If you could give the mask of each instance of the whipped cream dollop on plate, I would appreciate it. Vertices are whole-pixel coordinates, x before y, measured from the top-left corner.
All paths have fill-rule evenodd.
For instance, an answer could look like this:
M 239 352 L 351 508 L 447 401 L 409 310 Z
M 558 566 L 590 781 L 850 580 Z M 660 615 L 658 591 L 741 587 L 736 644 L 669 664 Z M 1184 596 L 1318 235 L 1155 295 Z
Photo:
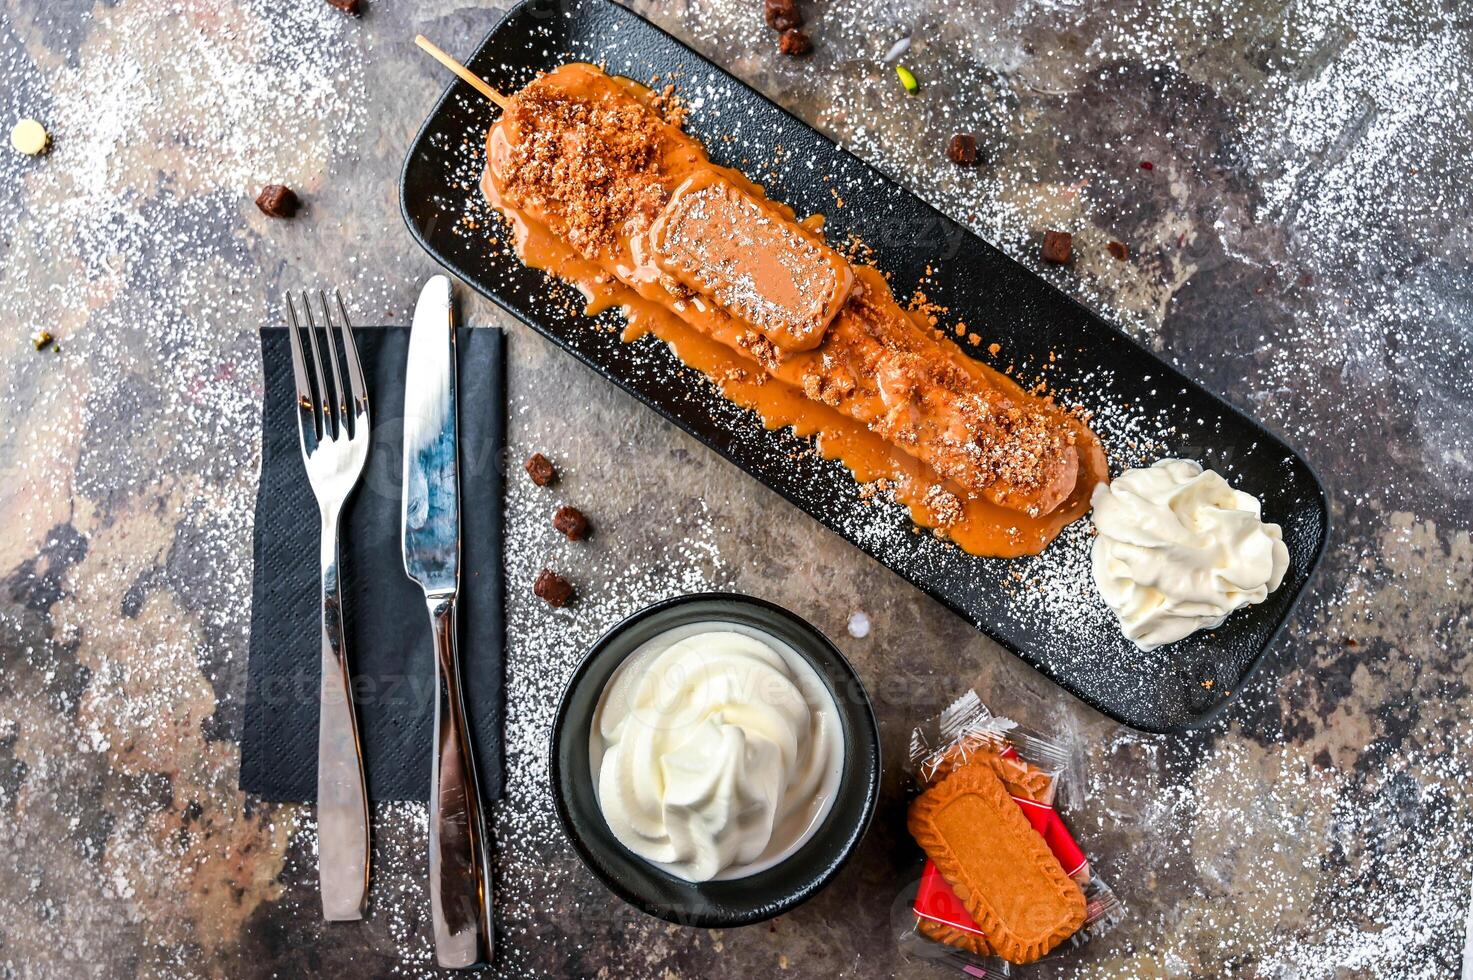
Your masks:
M 812 666 L 783 641 L 754 629 L 727 623 L 699 623 L 672 629 L 641 645 L 612 675 L 600 699 L 590 734 L 590 762 L 600 808 L 615 837 L 629 850 L 675 876 L 693 882 L 748 876 L 777 864 L 804 844 L 826 818 L 838 789 L 844 760 L 843 736 L 834 699 Z
M 1261 602 L 1280 585 L 1290 562 L 1279 525 L 1262 521 L 1260 502 L 1255 496 L 1235 489 L 1219 474 L 1187 459 L 1164 459 L 1148 467 L 1127 470 L 1110 483 L 1097 485 L 1092 494 L 1092 519 L 1097 532 L 1092 548 L 1092 574 L 1100 593 L 1118 619 L 1125 636 L 1147 651 L 1183 638 L 1200 629 L 1218 627 L 1235 609 Z

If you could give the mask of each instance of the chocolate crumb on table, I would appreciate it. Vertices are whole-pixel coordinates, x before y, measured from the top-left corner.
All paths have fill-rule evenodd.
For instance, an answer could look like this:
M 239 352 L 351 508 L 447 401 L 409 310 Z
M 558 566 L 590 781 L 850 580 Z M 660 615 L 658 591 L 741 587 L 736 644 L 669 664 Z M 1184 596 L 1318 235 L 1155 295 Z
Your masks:
M 784 32 L 801 27 L 804 21 L 796 0 L 764 0 L 764 19 L 770 28 L 779 32 Z
M 1126 261 L 1130 255 L 1126 245 L 1118 241 L 1112 241 L 1107 244 L 1107 249 L 1112 256 L 1119 261 Z
M 1067 232 L 1049 230 L 1045 232 L 1042 250 L 1042 258 L 1046 261 L 1057 264 L 1063 264 L 1069 262 L 1072 252 L 1072 235 Z
M 547 486 L 556 480 L 556 470 L 550 460 L 541 453 L 535 453 L 524 462 L 524 468 L 532 482 L 539 486 Z
M 543 569 L 538 575 L 533 586 L 533 593 L 554 608 L 560 608 L 566 606 L 572 599 L 574 595 L 574 590 L 571 584 L 564 578 L 548 569 Z
M 977 159 L 977 142 L 974 134 L 958 133 L 952 136 L 947 147 L 947 156 L 953 162 L 960 165 L 970 165 L 975 163 Z
M 361 0 L 326 0 L 330 5 L 337 9 L 353 16 L 361 16 L 362 10 L 362 4 Z
M 552 519 L 552 523 L 555 529 L 567 536 L 570 540 L 577 541 L 586 537 L 589 530 L 589 522 L 582 512 L 571 506 L 563 506 L 556 511 Z
M 779 49 L 782 54 L 795 57 L 806 55 L 812 50 L 812 43 L 808 36 L 800 30 L 790 29 L 782 33 L 779 43 Z
M 254 201 L 260 211 L 270 217 L 287 218 L 292 217 L 299 208 L 300 202 L 294 191 L 284 185 L 273 184 L 265 186 Z

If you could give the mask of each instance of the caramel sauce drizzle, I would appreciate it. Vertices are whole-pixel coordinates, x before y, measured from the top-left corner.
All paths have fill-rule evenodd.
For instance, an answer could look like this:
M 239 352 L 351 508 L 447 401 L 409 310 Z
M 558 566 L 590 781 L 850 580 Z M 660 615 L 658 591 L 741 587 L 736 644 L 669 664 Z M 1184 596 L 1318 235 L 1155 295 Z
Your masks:
M 507 133 L 505 114 L 488 132 L 487 169 L 480 185 L 487 199 L 511 224 L 514 251 L 524 263 L 577 286 L 587 301 L 584 312 L 590 316 L 619 307 L 628 321 L 621 338 L 629 343 L 649 333 L 667 344 L 680 361 L 706 376 L 727 400 L 755 412 L 770 431 L 790 426 L 797 436 L 813 438 L 816 451 L 825 459 L 840 461 L 860 483 L 881 485 L 906 507 L 916 524 L 930 528 L 976 556 L 1013 557 L 1040 553 L 1066 526 L 1087 512 L 1092 488 L 1108 476 L 1100 442 L 1085 424 L 1068 415 L 1080 464 L 1072 489 L 1056 507 L 1037 516 L 970 493 L 855 419 L 806 394 L 796 382 L 802 361 L 767 367 L 744 354 L 742 337 L 750 328 L 706 305 L 689 300 L 675 302 L 659 281 L 661 273 L 638 236 L 623 236 L 610 246 L 593 250 L 601 259 L 588 258 L 529 209 L 510 201 L 498 172 L 507 163 L 514 134 Z M 870 266 L 855 265 L 854 272 L 867 303 L 888 315 L 910 317 L 920 329 L 936 336 L 944 355 L 962 369 L 1019 399 L 1035 399 L 1008 377 L 971 358 L 921 316 L 900 308 L 882 274 Z M 660 163 L 674 185 L 693 173 L 713 171 L 794 221 L 792 209 L 766 197 L 762 189 L 739 172 L 710 162 L 699 142 L 672 128 L 678 136 L 666 139 Z M 649 107 L 656 94 L 632 80 L 608 76 L 591 66 L 573 64 L 542 78 L 570 90 L 596 94 L 597 88 L 614 82 Z M 802 223 L 815 229 L 822 221 L 815 217 Z

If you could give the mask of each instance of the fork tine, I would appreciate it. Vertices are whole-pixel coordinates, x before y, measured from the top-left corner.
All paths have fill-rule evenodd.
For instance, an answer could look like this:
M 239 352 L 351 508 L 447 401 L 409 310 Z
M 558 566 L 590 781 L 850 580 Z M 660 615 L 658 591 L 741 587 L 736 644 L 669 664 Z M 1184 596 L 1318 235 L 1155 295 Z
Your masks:
M 337 429 L 345 435 L 349 435 L 348 404 L 348 394 L 339 371 L 339 359 L 337 353 L 337 342 L 334 336 L 333 320 L 324 291 L 318 290 L 318 297 L 324 318 L 324 332 L 335 391 L 334 404 L 337 417 Z
M 336 438 L 337 431 L 332 407 L 333 397 L 327 386 L 322 364 L 317 337 L 317 330 L 309 298 L 304 290 L 302 299 L 308 322 L 308 333 L 312 358 L 318 393 L 323 415 L 322 422 L 322 434 L 329 439 Z
M 318 436 L 317 425 L 317 414 L 312 390 L 306 371 L 304 354 L 300 337 L 301 326 L 290 292 L 286 292 L 286 302 L 289 322 L 288 327 L 289 342 L 296 388 L 299 414 L 303 411 L 310 412 L 313 422 L 311 440 L 314 444 Z M 303 430 L 302 434 L 305 440 L 308 434 Z
M 343 341 L 349 381 L 354 408 L 355 422 L 358 415 L 367 413 L 369 408 L 367 390 L 353 338 L 351 324 L 340 291 L 335 291 L 335 297 L 342 323 L 343 333 Z

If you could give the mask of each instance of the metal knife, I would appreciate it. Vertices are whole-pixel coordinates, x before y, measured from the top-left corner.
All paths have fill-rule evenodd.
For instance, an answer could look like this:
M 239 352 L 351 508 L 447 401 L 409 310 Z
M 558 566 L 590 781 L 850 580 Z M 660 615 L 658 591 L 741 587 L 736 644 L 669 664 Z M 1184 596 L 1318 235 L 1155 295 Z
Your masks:
M 459 503 L 455 336 L 451 308 L 451 281 L 439 274 L 426 283 L 418 301 L 410 334 L 405 387 L 402 506 L 402 548 L 406 574 L 424 589 L 433 632 L 437 677 L 429 824 L 431 906 L 437 961 L 441 967 L 467 967 L 491 961 L 493 951 L 492 894 L 488 845 L 471 738 L 462 697 L 456 635 L 456 602 L 459 580 Z

